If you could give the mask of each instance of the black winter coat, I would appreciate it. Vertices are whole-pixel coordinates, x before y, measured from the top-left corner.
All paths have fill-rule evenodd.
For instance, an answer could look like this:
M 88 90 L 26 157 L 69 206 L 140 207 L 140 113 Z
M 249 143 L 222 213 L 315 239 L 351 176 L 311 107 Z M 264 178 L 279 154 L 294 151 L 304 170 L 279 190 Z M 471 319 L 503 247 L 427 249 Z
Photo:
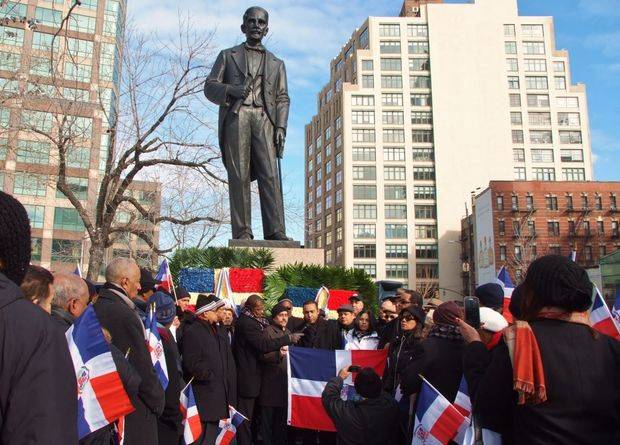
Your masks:
M 126 443 L 134 445 L 151 445 L 157 442 L 157 418 L 162 412 L 164 405 L 164 392 L 152 364 L 150 355 L 146 347 L 144 327 L 136 313 L 125 301 L 110 288 L 104 288 L 100 292 L 94 308 L 101 325 L 110 332 L 113 345 L 117 347 L 123 355 L 129 350 L 128 361 L 135 369 L 141 378 L 138 394 L 134 404 L 136 411 L 126 416 L 125 431 L 125 437 Z M 119 292 L 123 291 L 113 286 Z
M 69 328 L 75 321 L 75 317 L 71 314 L 65 310 L 55 305 L 52 305 L 51 312 L 51 317 L 52 321 L 58 325 L 62 330 L 64 332 L 69 329 Z
M 347 445 L 383 445 L 400 443 L 399 407 L 394 399 L 384 392 L 376 399 L 364 399 L 360 401 L 344 401 L 340 398 L 343 385 L 343 381 L 339 376 L 330 380 L 325 387 L 322 394 L 322 404 L 335 426 L 337 431 L 338 444 Z
M 160 327 L 158 330 L 162 341 L 169 381 L 168 385 L 165 391 L 165 404 L 163 412 L 158 419 L 158 445 L 178 445 L 182 432 L 182 415 L 180 411 L 180 392 L 184 385 L 182 378 L 182 372 L 180 366 L 180 357 L 177 345 L 172 334 L 168 328 Z
M 242 313 L 236 323 L 233 350 L 237 366 L 238 396 L 245 398 L 255 398 L 259 396 L 261 380 L 261 368 L 258 363 L 259 355 L 279 350 L 283 346 L 289 345 L 291 342 L 290 336 L 288 335 L 273 339 L 264 335 L 264 328 L 258 321 Z
M 62 332 L 42 309 L 23 298 L 20 288 L 0 272 L 0 445 L 44 445 L 53 444 L 76 445 L 78 441 L 77 434 L 77 386 L 74 368 L 65 337 Z
M 333 350 L 343 349 L 342 345 L 343 341 L 339 330 L 338 323 L 333 320 L 326 320 L 319 318 L 314 325 L 306 324 L 307 325 L 300 331 L 305 334 L 300 340 L 297 346 L 309 348 Z
M 555 444 L 620 444 L 620 342 L 601 334 L 594 335 L 588 326 L 556 320 L 534 320 L 530 323 L 540 349 L 546 383 L 547 401 L 537 405 L 517 405 L 517 397 L 513 389 L 513 374 L 507 346 L 503 341 L 490 352 L 481 342 L 473 342 L 466 347 L 464 354 L 464 368 L 474 411 L 481 426 L 501 433 L 504 444 L 532 445 Z
M 261 385 L 259 399 L 260 406 L 279 407 L 286 407 L 288 398 L 287 373 L 287 362 L 286 357 L 282 357 L 279 350 L 260 355 L 261 373 Z M 279 326 L 271 325 L 264 329 L 264 335 L 270 339 L 276 339 L 287 336 L 290 332 L 286 327 L 284 330 Z
M 421 341 L 412 334 L 402 334 L 391 342 L 389 347 L 386 370 L 383 376 L 383 387 L 389 394 L 394 395 L 397 387 L 401 384 L 402 373 L 407 366 L 418 356 L 422 354 L 422 350 Z
M 181 348 L 182 362 L 186 382 L 193 378 L 192 384 L 201 421 L 206 422 L 215 422 L 228 417 L 228 405 L 237 406 L 237 372 L 230 344 L 226 333 L 222 327 L 210 324 L 197 318 L 188 319 L 185 326 Z
M 380 333 L 380 340 L 378 345 L 378 349 L 382 349 L 388 344 L 393 342 L 401 333 L 400 322 L 400 318 L 395 318 L 383 326 Z
M 422 381 L 418 375 L 424 376 L 448 401 L 454 401 L 463 375 L 463 354 L 464 344 L 462 340 L 458 340 L 435 337 L 429 337 L 421 343 L 421 350 L 413 359 L 409 365 L 405 367 L 401 374 L 401 385 L 402 393 L 407 396 L 419 393 Z

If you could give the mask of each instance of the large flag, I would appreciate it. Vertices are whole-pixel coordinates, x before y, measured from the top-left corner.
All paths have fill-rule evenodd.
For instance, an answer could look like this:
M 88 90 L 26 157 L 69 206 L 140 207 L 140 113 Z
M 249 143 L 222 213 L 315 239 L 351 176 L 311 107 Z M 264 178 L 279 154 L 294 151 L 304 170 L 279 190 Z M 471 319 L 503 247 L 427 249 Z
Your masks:
M 387 351 L 363 350 L 339 350 L 335 351 L 294 347 L 290 347 L 288 355 L 288 424 L 295 427 L 326 431 L 336 431 L 333 423 L 323 408 L 321 397 L 324 388 L 330 379 L 337 376 L 340 370 L 351 365 L 373 368 L 382 377 L 386 365 Z
M 616 323 L 610 311 L 596 286 L 594 286 L 594 300 L 590 315 L 590 320 L 593 328 L 602 333 L 617 339 L 620 340 L 620 329 Z
M 161 283 L 155 288 L 163 290 L 169 293 L 172 292 L 173 284 L 172 276 L 170 270 L 168 261 L 165 257 L 160 265 L 155 279 Z
M 237 429 L 242 422 L 248 420 L 247 418 L 238 412 L 231 406 L 229 406 L 229 418 L 220 420 L 218 427 L 218 435 L 215 441 L 215 445 L 229 445 L 233 440 L 236 434 Z
M 188 445 L 197 441 L 202 433 L 202 427 L 198 412 L 192 387 L 190 382 L 182 391 L 180 395 L 180 411 L 182 415 L 183 437 L 185 444 Z
M 509 310 L 509 306 L 514 288 L 515 286 L 506 267 L 502 266 L 498 273 L 497 280 L 498 284 L 502 286 L 504 293 L 503 308 L 502 313 L 503 315 L 509 323 L 513 323 L 513 317 Z
M 612 315 L 616 324 L 616 325 L 620 330 L 620 286 L 618 286 L 617 289 L 613 308 L 612 309 Z
M 169 380 L 168 373 L 162 341 L 157 328 L 157 318 L 154 305 L 150 305 L 148 310 L 146 322 L 146 338 L 147 348 L 150 354 L 152 363 L 164 390 L 167 388 Z
M 226 306 L 227 307 L 235 311 L 238 317 L 240 314 L 240 307 L 236 303 L 234 298 L 234 294 L 231 286 L 229 272 L 229 268 L 222 268 L 219 274 L 217 283 L 215 287 L 215 295 L 220 299 L 224 301 Z
M 422 386 L 417 399 L 417 405 L 413 435 L 412 445 L 446 445 L 457 436 L 460 430 L 466 428 L 468 424 L 468 420 L 461 414 L 457 408 L 453 405 L 426 380 L 423 378 Z
M 76 374 L 77 384 L 78 411 L 77 415 L 78 427 L 78 435 L 80 439 L 128 414 L 135 410 L 129 399 L 114 363 L 110 349 L 104 338 L 102 330 L 92 305 L 89 305 L 84 312 L 66 332 L 66 336 Z

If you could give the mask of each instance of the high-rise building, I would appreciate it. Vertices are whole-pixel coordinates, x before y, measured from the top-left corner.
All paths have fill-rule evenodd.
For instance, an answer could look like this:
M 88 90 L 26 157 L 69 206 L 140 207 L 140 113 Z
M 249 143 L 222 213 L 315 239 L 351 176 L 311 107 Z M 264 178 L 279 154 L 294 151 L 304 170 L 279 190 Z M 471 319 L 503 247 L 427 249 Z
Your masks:
M 83 223 L 75 207 L 56 186 L 61 148 L 65 159 L 67 183 L 85 209 L 92 211 L 95 205 L 102 175 L 105 167 L 118 105 L 120 66 L 120 58 L 126 11 L 124 0 L 84 0 L 75 8 L 73 0 L 22 0 L 1 2 L 0 10 L 0 189 L 15 195 L 26 207 L 32 224 L 33 261 L 55 270 L 74 269 L 78 263 L 87 264 L 88 243 Z M 149 264 L 154 260 L 152 250 L 130 235 L 121 235 L 109 250 L 122 254 L 127 252 Z M 158 183 L 136 182 L 130 191 L 143 205 L 159 209 L 160 192 Z M 123 219 L 123 211 L 118 211 L 117 218 Z
M 440 285 L 442 293 L 461 290 L 460 223 L 473 192 L 486 186 L 491 179 L 520 180 L 592 180 L 591 152 L 585 86 L 571 83 L 568 53 L 555 47 L 553 17 L 527 17 L 518 15 L 517 0 L 478 0 L 461 4 L 445 4 L 440 0 L 405 0 L 400 17 L 369 17 L 353 34 L 330 64 L 330 80 L 317 96 L 318 113 L 305 128 L 306 144 L 306 245 L 325 248 L 326 262 L 364 269 L 378 279 L 396 279 L 424 291 Z

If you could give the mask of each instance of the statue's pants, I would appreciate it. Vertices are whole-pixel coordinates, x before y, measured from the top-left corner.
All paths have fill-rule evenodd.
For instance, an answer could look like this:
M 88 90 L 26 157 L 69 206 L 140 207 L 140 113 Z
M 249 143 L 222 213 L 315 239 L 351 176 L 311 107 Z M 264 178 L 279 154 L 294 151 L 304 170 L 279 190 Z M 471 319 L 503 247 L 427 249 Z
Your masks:
M 229 112 L 223 127 L 225 163 L 228 175 L 230 207 L 233 239 L 237 239 L 248 235 L 252 237 L 251 218 L 251 176 L 257 180 L 259 193 L 264 237 L 269 238 L 277 234 L 284 234 L 284 214 L 282 192 L 280 186 L 277 160 L 274 139 L 274 127 L 262 107 L 242 106 L 237 114 Z

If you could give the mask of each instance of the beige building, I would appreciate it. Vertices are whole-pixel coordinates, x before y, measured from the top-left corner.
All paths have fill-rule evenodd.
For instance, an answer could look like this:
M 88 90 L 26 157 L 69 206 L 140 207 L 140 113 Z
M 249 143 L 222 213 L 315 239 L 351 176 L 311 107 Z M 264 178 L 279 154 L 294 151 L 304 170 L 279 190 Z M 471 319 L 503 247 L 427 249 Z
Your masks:
M 32 225 L 33 261 L 54 269 L 74 269 L 77 264 L 87 265 L 88 243 L 83 224 L 75 208 L 56 186 L 60 158 L 59 141 L 66 137 L 67 182 L 82 205 L 89 211 L 94 207 L 111 140 L 111 130 L 115 122 L 118 97 L 121 46 L 126 12 L 124 0 L 82 0 L 65 21 L 74 0 L 22 0 L 2 2 L 0 15 L 0 189 L 17 197 L 26 206 Z M 151 251 L 134 237 L 122 236 L 108 252 L 135 256 L 150 264 L 155 260 Z M 159 208 L 160 196 L 159 184 L 136 182 L 132 188 L 132 195 L 147 207 Z M 120 210 L 117 215 L 119 222 L 126 217 Z
M 424 291 L 439 285 L 442 297 L 461 290 L 460 225 L 472 192 L 494 180 L 592 180 L 591 150 L 585 86 L 571 83 L 568 52 L 556 49 L 552 17 L 519 17 L 516 0 L 481 0 L 460 4 L 444 4 L 440 1 L 406 0 L 399 17 L 368 17 L 330 64 L 331 79 L 318 95 L 318 113 L 306 127 L 306 246 L 325 248 L 326 262 L 364 269 L 378 279 L 396 279 Z

